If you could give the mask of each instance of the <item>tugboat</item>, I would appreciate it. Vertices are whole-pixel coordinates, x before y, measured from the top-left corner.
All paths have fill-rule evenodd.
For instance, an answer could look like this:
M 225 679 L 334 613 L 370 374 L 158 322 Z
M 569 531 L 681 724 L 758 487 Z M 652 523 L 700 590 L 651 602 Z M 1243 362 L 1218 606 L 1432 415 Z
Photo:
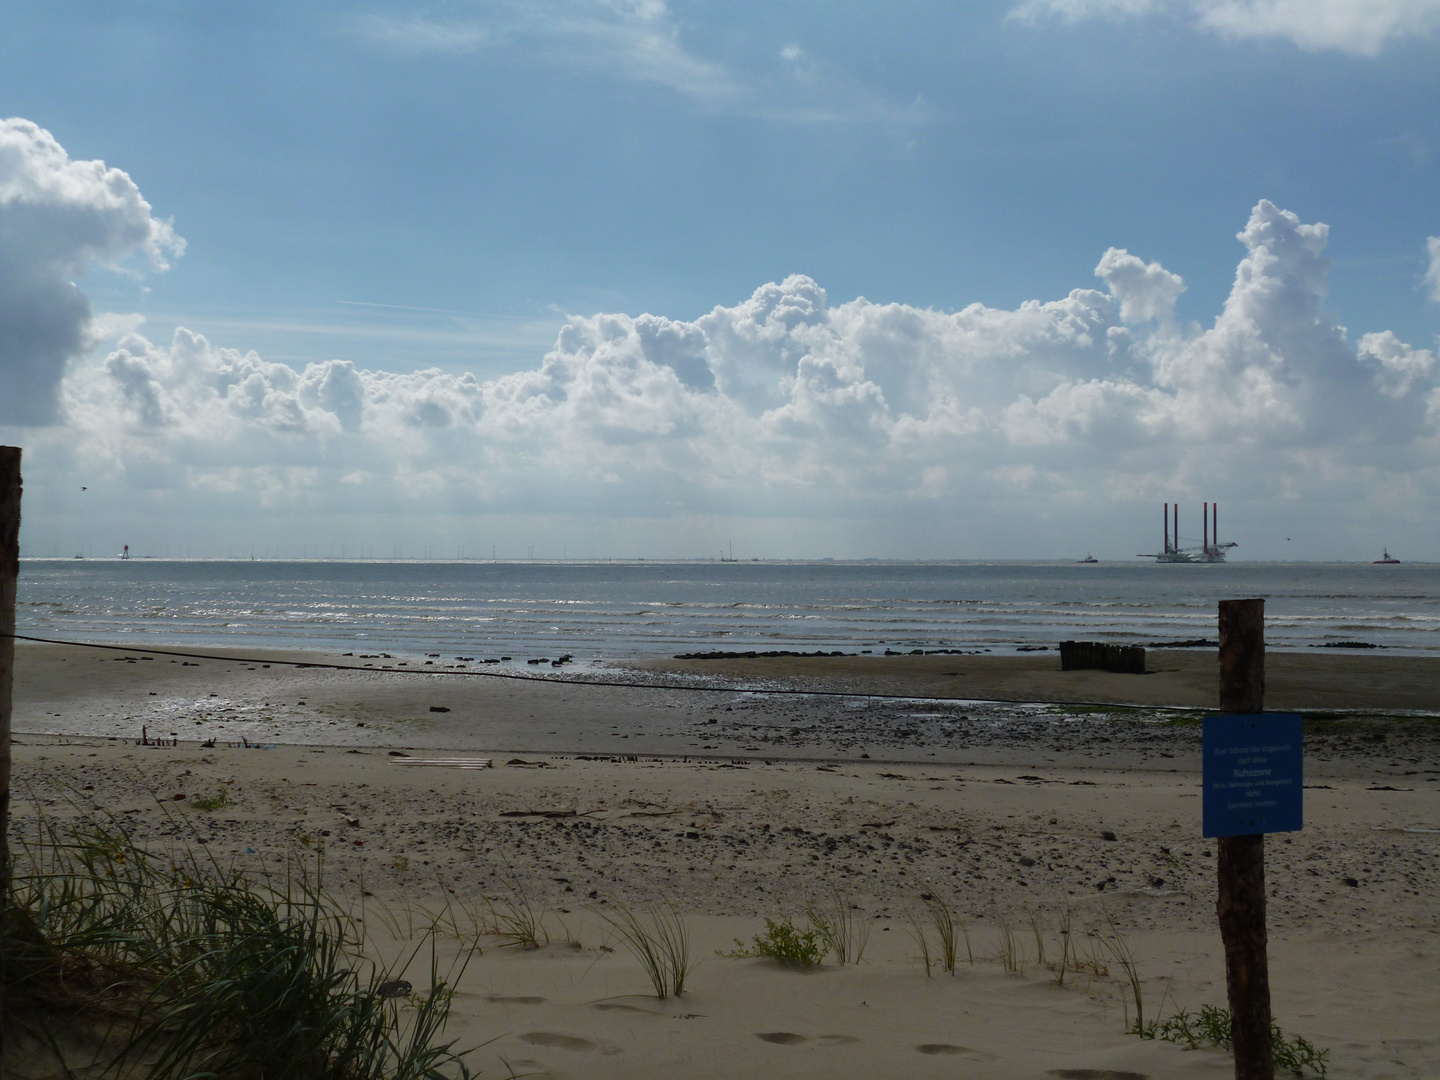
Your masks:
M 1094 555 L 1088 552 L 1084 559 L 1078 560 L 1078 563 L 1083 564 L 1095 564 L 1100 561 L 1092 556 Z
M 1382 559 L 1373 561 L 1372 565 L 1391 565 L 1400 564 L 1400 560 L 1391 556 L 1388 551 L 1388 548 L 1384 548 Z

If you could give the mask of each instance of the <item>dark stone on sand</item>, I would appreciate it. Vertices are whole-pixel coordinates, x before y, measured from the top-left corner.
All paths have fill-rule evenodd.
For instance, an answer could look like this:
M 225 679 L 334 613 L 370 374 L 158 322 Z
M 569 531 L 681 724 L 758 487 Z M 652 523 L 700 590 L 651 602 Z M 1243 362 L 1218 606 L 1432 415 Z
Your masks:
M 1103 840 L 1113 842 L 1118 840 L 1117 836 L 1113 831 L 1105 830 L 1101 834 Z
M 1344 885 L 1354 888 L 1358 888 L 1360 883 L 1356 878 L 1347 876 L 1343 878 Z

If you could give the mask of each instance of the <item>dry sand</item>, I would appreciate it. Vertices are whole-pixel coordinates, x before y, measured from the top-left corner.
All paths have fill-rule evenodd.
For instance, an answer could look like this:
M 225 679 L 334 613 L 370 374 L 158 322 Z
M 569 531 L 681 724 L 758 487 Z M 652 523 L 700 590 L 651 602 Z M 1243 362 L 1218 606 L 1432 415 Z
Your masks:
M 396 956 L 421 907 L 458 921 L 517 884 L 546 909 L 551 945 L 524 951 L 487 938 L 464 972 L 450 1032 L 467 1045 L 493 1039 L 471 1058 L 484 1074 L 571 1077 L 747 1076 L 1226 1077 L 1231 1067 L 1219 1051 L 1190 1052 L 1124 1034 L 1123 990 L 1113 977 L 1073 980 L 1062 990 L 1036 958 L 1030 915 L 1047 929 L 1047 960 L 1055 957 L 1060 913 L 1094 929 L 1113 918 L 1138 956 L 1150 1009 L 1224 1003 L 1222 958 L 1214 917 L 1214 845 L 1200 837 L 1198 728 L 1192 714 L 952 701 L 872 700 L 435 679 L 171 659 L 22 645 L 17 666 L 17 831 L 36 813 L 111 812 L 147 844 L 201 838 L 219 857 L 256 868 L 324 848 L 329 884 L 362 909 L 376 948 Z M 1392 714 L 1313 721 L 1307 738 L 1305 830 L 1269 838 L 1271 973 L 1276 1016 L 1284 1027 L 1331 1049 L 1331 1077 L 1440 1076 L 1440 893 L 1440 723 Z M 1056 657 L 907 657 L 815 673 L 803 662 L 699 662 L 710 682 L 738 678 L 792 686 L 804 678 L 926 696 L 938 679 L 965 679 L 974 696 L 1203 706 L 1208 657 L 1172 652 L 1156 676 L 1061 675 Z M 1272 704 L 1399 713 L 1436 707 L 1434 661 L 1386 657 L 1270 657 Z M 800 972 L 714 955 L 833 887 L 844 890 L 872 929 L 864 964 Z M 656 1002 L 639 967 L 597 913 L 660 894 L 686 912 L 702 962 L 684 999 Z M 978 963 L 927 980 L 905 916 L 926 894 L 945 896 L 969 924 Z M 1016 924 L 1028 958 L 1024 975 L 1006 974 L 996 962 L 998 917 Z M 397 764 L 396 749 L 415 758 L 487 754 L 497 767 L 475 770 Z M 173 798 L 224 792 L 230 804 L 207 814 Z M 136 746 L 142 722 L 152 735 L 179 732 L 180 747 Z M 242 738 L 274 749 L 233 748 Z

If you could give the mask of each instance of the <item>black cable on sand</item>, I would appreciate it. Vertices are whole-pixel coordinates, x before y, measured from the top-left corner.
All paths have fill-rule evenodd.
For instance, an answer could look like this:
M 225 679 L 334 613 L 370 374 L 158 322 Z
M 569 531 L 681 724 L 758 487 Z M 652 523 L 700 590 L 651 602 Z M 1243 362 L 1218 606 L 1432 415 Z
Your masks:
M 1201 707 L 1092 701 L 931 696 L 914 694 L 812 689 L 685 684 L 536 676 L 502 671 L 440 669 L 429 672 L 419 668 L 361 665 L 259 658 L 47 638 L 13 633 L 15 640 L 83 648 L 247 664 L 266 664 L 350 672 L 485 678 L 553 685 L 691 692 L 870 699 L 946 703 L 973 702 L 985 704 L 1023 704 L 1080 707 L 1100 707 L 1188 713 L 1204 711 Z

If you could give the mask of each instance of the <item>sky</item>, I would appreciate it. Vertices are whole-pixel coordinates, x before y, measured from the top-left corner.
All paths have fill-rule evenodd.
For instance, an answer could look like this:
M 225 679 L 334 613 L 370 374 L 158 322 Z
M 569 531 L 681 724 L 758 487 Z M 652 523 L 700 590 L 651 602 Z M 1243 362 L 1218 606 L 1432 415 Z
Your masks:
M 25 448 L 25 555 L 281 556 L 621 558 L 785 558 L 1132 558 L 1159 548 L 1161 504 L 1179 502 L 1184 539 L 1198 544 L 1201 502 L 1217 501 L 1232 559 L 1440 558 L 1440 0 L 1023 0 L 866 3 L 565 0 L 210 5 L 55 1 L 9 7 L 0 47 L 0 296 L 0 441 Z

